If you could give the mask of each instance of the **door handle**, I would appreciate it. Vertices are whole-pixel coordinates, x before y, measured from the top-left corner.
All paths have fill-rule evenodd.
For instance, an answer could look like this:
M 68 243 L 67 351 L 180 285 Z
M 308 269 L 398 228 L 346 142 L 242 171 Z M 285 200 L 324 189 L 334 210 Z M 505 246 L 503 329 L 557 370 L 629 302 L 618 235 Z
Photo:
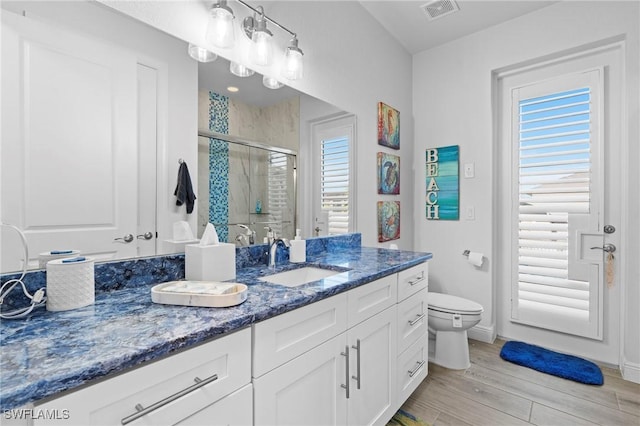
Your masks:
M 123 237 L 113 239 L 115 240 L 113 241 L 117 241 L 121 240 L 125 242 L 123 243 L 130 243 L 134 240 L 134 236 L 131 234 L 127 234 Z
M 153 236 L 152 232 L 149 231 L 143 234 L 137 235 L 137 239 L 140 239 L 149 240 L 153 238 Z
M 345 351 L 340 353 L 341 355 L 346 357 L 346 372 L 345 376 L 346 384 L 341 384 L 341 388 L 345 389 L 346 391 L 346 399 L 349 399 L 350 395 L 350 382 L 349 365 L 350 361 L 349 352 L 349 347 L 347 344 L 345 347 Z
M 360 368 L 361 346 L 360 339 L 357 339 L 357 343 L 358 344 L 350 346 L 353 347 L 351 348 L 357 351 L 356 375 L 352 376 L 351 378 L 357 381 L 357 389 L 360 389 L 360 384 L 361 380 L 360 379 L 361 375 Z
M 593 247 L 591 247 L 592 251 L 594 249 L 604 250 L 602 251 L 609 253 L 613 253 L 616 251 L 616 247 L 614 244 L 608 243 L 601 247 L 597 246 Z

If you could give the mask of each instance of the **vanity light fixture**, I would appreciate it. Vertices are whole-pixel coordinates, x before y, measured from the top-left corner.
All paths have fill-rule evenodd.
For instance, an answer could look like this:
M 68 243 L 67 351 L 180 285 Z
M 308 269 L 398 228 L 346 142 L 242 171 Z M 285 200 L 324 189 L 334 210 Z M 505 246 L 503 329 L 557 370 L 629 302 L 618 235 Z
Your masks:
M 191 57 L 192 58 L 200 62 L 206 63 L 215 61 L 217 58 L 216 54 L 201 47 L 193 44 L 189 43 L 188 48 L 188 52 Z
M 254 71 L 243 65 L 239 63 L 235 62 L 230 62 L 230 72 L 235 75 L 239 77 L 249 77 L 253 75 Z
M 287 48 L 285 54 L 284 65 L 282 71 L 284 77 L 290 80 L 295 80 L 303 78 L 303 62 L 302 58 L 303 54 L 302 50 L 298 46 L 298 40 L 295 34 L 291 40 L 290 44 Z
M 233 23 L 235 18 L 233 11 L 227 4 L 227 0 L 219 0 L 211 7 L 207 29 L 206 38 L 207 41 L 215 46 L 222 48 L 228 48 L 233 47 L 235 40 L 234 27 Z
M 234 86 L 228 86 L 227 89 L 229 92 L 235 93 L 239 91 L 239 88 Z
M 264 77 L 263 75 L 263 85 L 268 88 L 271 89 L 278 89 L 284 86 L 284 84 L 277 80 L 277 79 L 269 77 L 265 75 Z
M 252 17 L 246 17 L 243 21 L 243 28 L 246 35 L 252 40 L 251 49 L 251 59 L 254 64 L 262 66 L 267 66 L 271 65 L 272 57 L 272 52 L 271 40 L 273 36 L 272 32 L 267 29 L 267 23 L 265 14 L 262 6 L 258 6 L 258 12 Z
M 297 34 L 265 15 L 262 5 L 255 8 L 242 0 L 234 0 L 254 12 L 252 16 L 246 17 L 242 22 L 242 30 L 251 41 L 250 50 L 250 59 L 253 64 L 260 66 L 270 66 L 274 62 L 273 53 L 273 34 L 267 27 L 267 21 L 271 24 L 292 35 L 289 45 L 286 49 L 282 64 L 276 64 L 276 69 L 281 69 L 280 73 L 281 77 L 290 80 L 296 80 L 303 77 L 303 52 L 298 46 Z M 210 9 L 206 37 L 207 43 L 222 48 L 232 48 L 235 42 L 234 25 L 235 16 L 233 11 L 226 0 L 216 0 Z M 254 71 L 238 63 L 231 63 L 230 70 L 234 75 L 245 77 L 253 75 Z M 271 80 L 269 84 L 276 85 Z

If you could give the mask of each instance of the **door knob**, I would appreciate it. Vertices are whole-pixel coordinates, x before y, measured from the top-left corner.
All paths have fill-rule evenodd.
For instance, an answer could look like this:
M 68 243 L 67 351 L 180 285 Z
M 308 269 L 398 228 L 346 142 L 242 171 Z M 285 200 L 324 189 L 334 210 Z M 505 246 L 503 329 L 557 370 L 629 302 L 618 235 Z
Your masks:
M 143 234 L 137 235 L 137 239 L 140 239 L 149 240 L 153 238 L 153 236 L 152 232 L 149 231 Z
M 616 251 L 616 247 L 614 244 L 608 243 L 601 247 L 597 246 L 593 247 L 590 248 L 593 249 L 598 249 L 603 250 L 603 251 L 608 253 L 612 253 Z
M 113 241 L 117 241 L 121 240 L 125 242 L 126 243 L 130 243 L 134 240 L 134 236 L 131 234 L 127 234 L 123 237 L 113 239 L 115 240 Z

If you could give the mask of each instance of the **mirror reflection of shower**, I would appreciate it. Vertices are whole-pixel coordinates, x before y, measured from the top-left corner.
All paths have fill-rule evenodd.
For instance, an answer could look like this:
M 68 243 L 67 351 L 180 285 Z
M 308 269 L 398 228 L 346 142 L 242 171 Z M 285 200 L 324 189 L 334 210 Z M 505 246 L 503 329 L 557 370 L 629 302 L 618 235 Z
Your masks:
M 296 155 L 293 151 L 260 143 L 200 130 L 198 148 L 198 237 L 200 237 L 207 223 L 212 223 L 216 228 L 221 241 L 243 246 L 263 243 L 269 232 L 278 237 L 293 239 L 296 227 Z

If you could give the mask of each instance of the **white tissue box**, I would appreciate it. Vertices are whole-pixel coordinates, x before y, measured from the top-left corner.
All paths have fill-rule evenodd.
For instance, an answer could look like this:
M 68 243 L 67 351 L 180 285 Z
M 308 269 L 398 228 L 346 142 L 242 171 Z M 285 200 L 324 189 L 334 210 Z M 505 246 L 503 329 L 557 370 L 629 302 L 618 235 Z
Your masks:
M 197 281 L 223 281 L 235 279 L 236 275 L 236 267 L 235 258 L 236 248 L 235 244 L 223 243 L 216 245 L 205 246 L 195 245 L 185 245 L 185 276 L 186 280 Z

